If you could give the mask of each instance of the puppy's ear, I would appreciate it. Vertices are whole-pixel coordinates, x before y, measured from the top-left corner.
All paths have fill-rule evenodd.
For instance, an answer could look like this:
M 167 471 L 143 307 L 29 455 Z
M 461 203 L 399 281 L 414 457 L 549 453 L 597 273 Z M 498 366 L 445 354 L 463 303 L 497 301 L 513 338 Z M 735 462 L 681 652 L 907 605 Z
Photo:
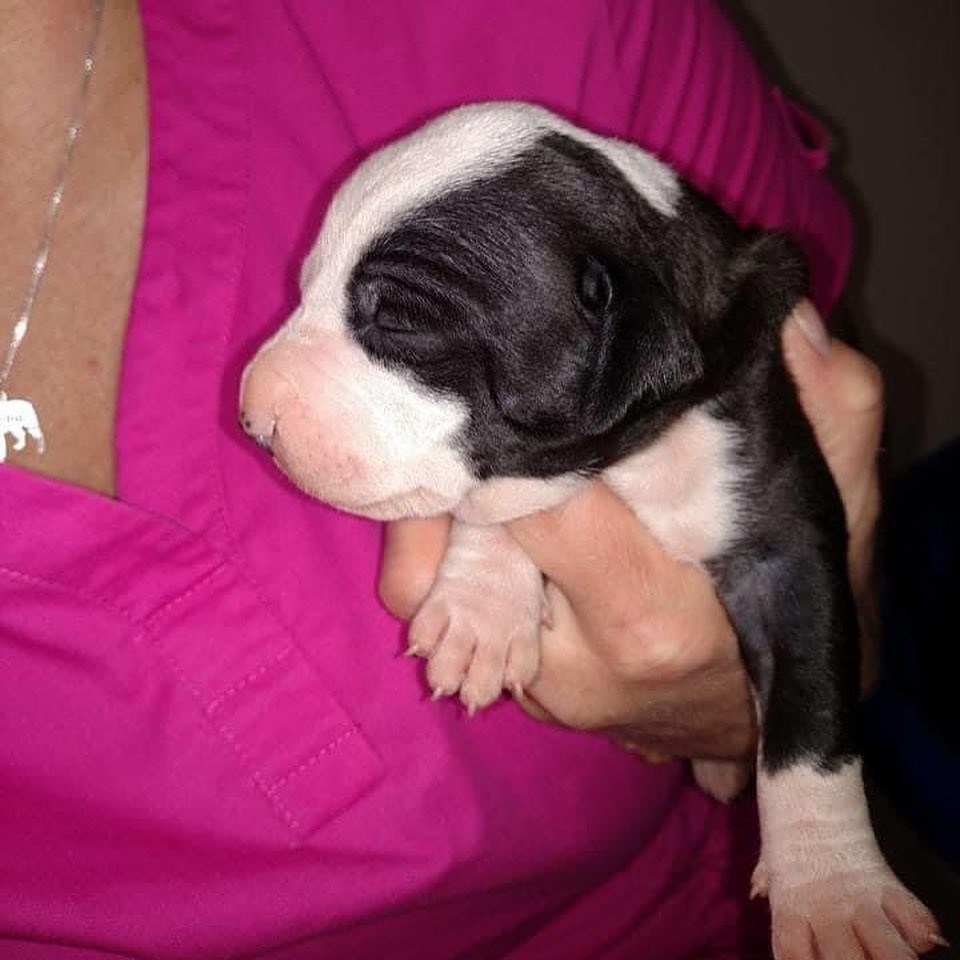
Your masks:
M 785 234 L 773 231 L 745 233 L 731 260 L 728 273 L 733 292 L 730 310 L 750 310 L 759 312 L 765 323 L 779 331 L 780 325 L 802 297 L 807 294 L 808 272 L 804 257 L 798 246 Z
M 748 360 L 755 348 L 778 344 L 781 323 L 807 291 L 808 277 L 805 259 L 798 246 L 787 235 L 779 232 L 741 228 L 715 201 L 686 183 L 677 216 L 664 222 L 660 253 L 667 270 L 667 283 L 687 318 L 695 340 L 701 346 L 708 380 L 736 375 L 734 368 Z
M 705 313 L 705 321 L 697 336 L 703 350 L 706 381 L 716 390 L 739 378 L 761 357 L 780 352 L 780 329 L 787 317 L 807 291 L 807 267 L 799 247 L 785 234 L 770 231 L 738 232 L 738 237 L 728 258 L 719 291 Z

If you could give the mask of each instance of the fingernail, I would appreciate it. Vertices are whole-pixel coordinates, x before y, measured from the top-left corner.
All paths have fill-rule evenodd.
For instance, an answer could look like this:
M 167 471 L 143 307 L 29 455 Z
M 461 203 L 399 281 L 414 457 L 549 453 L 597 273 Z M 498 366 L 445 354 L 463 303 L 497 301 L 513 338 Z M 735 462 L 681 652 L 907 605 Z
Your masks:
M 823 356 L 828 355 L 831 349 L 831 338 L 816 309 L 809 300 L 804 299 L 796 307 L 790 317 L 796 322 L 811 345 Z

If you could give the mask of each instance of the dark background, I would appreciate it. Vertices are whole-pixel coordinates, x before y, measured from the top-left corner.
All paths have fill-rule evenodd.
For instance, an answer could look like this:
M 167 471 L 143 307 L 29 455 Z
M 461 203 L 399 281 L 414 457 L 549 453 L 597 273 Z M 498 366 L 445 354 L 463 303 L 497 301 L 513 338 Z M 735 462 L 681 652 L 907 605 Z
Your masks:
M 722 0 L 770 78 L 822 119 L 834 137 L 833 175 L 853 208 L 857 234 L 857 249 L 844 305 L 837 318 L 851 323 L 857 344 L 880 365 L 887 385 L 887 422 L 884 465 L 890 479 L 902 474 L 921 457 L 960 434 L 960 93 L 960 0 Z M 960 942 L 960 874 L 935 852 L 936 841 L 894 782 L 874 776 L 867 781 L 877 834 L 893 867 L 939 916 L 948 939 Z M 960 628 L 937 642 L 956 647 Z M 937 952 L 937 958 L 960 957 L 957 948 Z M 954 799 L 960 820 L 960 795 Z
M 889 468 L 897 474 L 918 457 L 960 433 L 960 79 L 960 0 L 724 0 L 726 7 L 772 79 L 811 108 L 835 135 L 833 171 L 853 209 L 857 228 L 857 251 L 846 300 L 863 347 L 880 365 L 886 378 L 888 409 L 887 455 Z

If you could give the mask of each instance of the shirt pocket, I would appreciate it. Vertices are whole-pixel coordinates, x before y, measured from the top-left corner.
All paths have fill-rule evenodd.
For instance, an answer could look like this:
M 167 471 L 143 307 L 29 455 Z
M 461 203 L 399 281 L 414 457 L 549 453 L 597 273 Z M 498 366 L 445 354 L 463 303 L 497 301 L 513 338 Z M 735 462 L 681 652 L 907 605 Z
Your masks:
M 8 771 L 43 797 L 65 796 L 126 820 L 139 817 L 192 831 L 214 822 L 235 841 L 277 844 L 300 845 L 371 789 L 383 777 L 382 763 L 365 736 L 236 564 L 172 521 L 112 500 L 37 480 L 5 489 L 19 493 L 17 508 L 0 517 L 0 660 L 6 665 L 0 688 L 8 720 L 0 729 Z
M 154 652 L 173 680 L 188 693 L 203 721 L 214 731 L 239 768 L 286 827 L 294 844 L 300 843 L 357 800 L 381 778 L 381 762 L 354 721 L 332 695 L 320 676 L 277 622 L 235 565 L 223 561 L 182 593 L 154 612 L 140 625 L 139 642 Z

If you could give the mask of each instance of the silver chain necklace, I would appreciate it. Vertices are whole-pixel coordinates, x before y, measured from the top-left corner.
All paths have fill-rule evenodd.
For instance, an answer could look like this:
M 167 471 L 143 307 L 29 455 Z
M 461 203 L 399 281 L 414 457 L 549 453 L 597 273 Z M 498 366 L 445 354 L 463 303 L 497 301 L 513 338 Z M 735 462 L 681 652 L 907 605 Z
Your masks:
M 13 451 L 23 450 L 28 436 L 34 441 L 38 453 L 43 453 L 45 442 L 36 410 L 31 401 L 24 397 L 8 397 L 4 389 L 18 351 L 27 333 L 35 304 L 45 272 L 62 201 L 67 178 L 82 125 L 87 93 L 95 65 L 95 56 L 102 24 L 105 0 L 94 0 L 93 20 L 83 65 L 83 77 L 74 112 L 68 127 L 63 155 L 55 188 L 49 200 L 40 245 L 32 266 L 26 294 L 0 369 L 0 464 L 7 459 L 7 436 L 13 440 Z

